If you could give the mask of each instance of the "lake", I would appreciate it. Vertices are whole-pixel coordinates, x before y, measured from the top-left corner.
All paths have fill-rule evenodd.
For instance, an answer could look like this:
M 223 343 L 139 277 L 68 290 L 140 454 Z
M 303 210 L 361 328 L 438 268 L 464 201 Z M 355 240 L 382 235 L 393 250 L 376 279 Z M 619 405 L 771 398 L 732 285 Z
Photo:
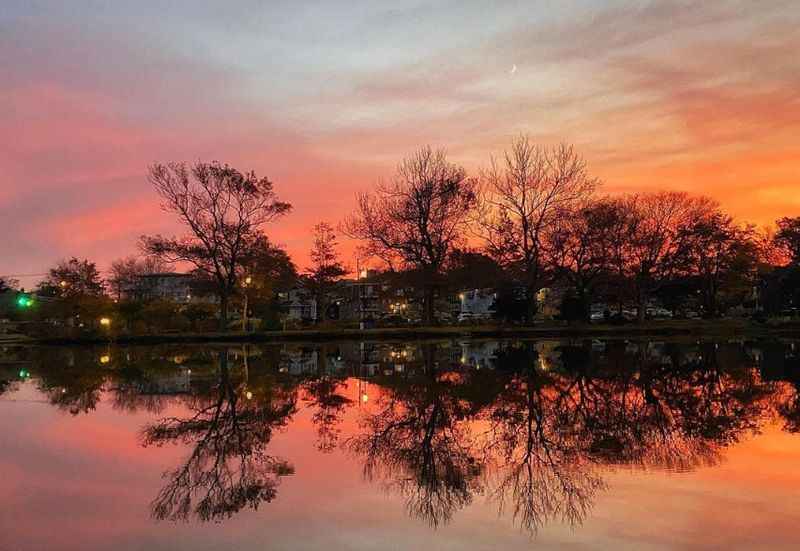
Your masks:
M 0 550 L 11 550 L 502 549 L 798 549 L 800 535 L 800 340 L 651 341 L 643 340 L 499 341 L 466 339 L 434 342 L 344 342 L 317 344 L 126 347 L 13 347 L 0 350 Z

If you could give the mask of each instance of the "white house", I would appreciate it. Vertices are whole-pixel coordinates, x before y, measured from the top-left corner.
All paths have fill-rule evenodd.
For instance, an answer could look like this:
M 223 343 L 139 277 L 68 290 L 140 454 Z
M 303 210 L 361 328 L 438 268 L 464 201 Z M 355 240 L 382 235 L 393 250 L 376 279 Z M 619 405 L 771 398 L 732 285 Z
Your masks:
M 459 294 L 459 298 L 460 304 L 458 317 L 458 321 L 490 319 L 493 313 L 493 306 L 497 295 L 494 289 L 473 289 L 475 290 L 464 291 Z

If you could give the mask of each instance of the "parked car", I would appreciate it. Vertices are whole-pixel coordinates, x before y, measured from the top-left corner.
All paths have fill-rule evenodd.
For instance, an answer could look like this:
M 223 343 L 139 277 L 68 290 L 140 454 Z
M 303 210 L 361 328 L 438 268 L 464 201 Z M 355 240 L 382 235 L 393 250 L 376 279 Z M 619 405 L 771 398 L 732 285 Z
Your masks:
M 648 318 L 657 319 L 670 319 L 673 317 L 673 313 L 669 310 L 662 307 L 651 307 L 646 309 L 646 313 Z
M 386 327 L 397 327 L 404 326 L 409 324 L 409 320 L 407 318 L 397 315 L 388 315 L 380 319 L 380 325 Z
M 467 312 L 463 312 L 458 315 L 458 322 L 468 322 L 487 321 L 491 319 L 491 314 L 479 314 Z

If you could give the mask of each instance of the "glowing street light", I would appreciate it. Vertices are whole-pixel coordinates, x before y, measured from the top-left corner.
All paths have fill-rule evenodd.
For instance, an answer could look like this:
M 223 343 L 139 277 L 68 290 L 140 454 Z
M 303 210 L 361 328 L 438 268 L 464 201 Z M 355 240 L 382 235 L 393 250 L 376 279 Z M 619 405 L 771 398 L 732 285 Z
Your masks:
M 110 327 L 111 323 L 111 319 L 107 317 L 101 317 L 99 321 L 100 325 L 104 327 Z
M 247 332 L 248 328 L 248 323 L 247 321 L 249 305 L 249 298 L 246 289 L 244 293 L 244 301 L 242 315 L 242 331 Z M 243 285 L 245 289 L 252 284 L 252 277 L 248 275 L 244 280 Z

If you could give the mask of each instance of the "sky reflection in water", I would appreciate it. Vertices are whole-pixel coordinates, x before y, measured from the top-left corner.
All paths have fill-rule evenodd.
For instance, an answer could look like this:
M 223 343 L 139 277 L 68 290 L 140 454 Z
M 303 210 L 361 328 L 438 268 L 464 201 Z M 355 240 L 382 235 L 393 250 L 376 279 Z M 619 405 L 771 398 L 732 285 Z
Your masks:
M 800 461 L 800 345 L 790 342 L 631 342 L 623 341 L 459 341 L 432 343 L 347 343 L 248 347 L 64 348 L 9 349 L 0 354 L 0 499 L 0 549 L 244 549 L 395 548 L 514 548 L 574 546 L 638 548 L 793 548 L 800 509 L 796 468 Z

